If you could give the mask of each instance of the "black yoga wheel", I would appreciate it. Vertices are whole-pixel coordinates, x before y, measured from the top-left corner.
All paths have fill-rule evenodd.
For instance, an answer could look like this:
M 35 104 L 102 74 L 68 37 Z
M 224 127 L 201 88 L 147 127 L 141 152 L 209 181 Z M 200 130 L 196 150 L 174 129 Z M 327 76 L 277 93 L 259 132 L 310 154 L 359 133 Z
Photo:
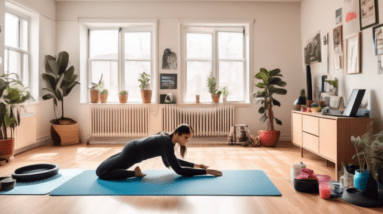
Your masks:
M 59 167 L 57 164 L 33 164 L 35 165 L 30 165 L 26 166 L 16 169 L 14 173 L 12 174 L 12 178 L 16 179 L 18 183 L 19 182 L 27 182 L 39 180 L 49 178 L 55 176 L 57 173 L 58 175 Z

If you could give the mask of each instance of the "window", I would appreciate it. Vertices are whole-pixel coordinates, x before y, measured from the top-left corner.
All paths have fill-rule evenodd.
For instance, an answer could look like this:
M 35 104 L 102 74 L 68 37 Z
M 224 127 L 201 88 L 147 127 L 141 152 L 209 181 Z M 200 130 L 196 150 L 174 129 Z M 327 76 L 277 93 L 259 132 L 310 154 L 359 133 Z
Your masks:
M 5 74 L 16 73 L 19 77 L 25 87 L 29 87 L 29 70 L 30 72 L 29 63 L 30 58 L 29 43 L 29 18 L 25 17 L 6 12 L 5 15 L 5 37 L 4 64 L 4 68 Z
M 247 90 L 246 83 L 246 45 L 244 31 L 244 27 L 187 27 L 185 30 L 185 63 L 185 78 L 184 96 L 183 98 L 185 102 L 195 102 L 195 94 L 199 94 L 201 102 L 211 102 L 212 100 L 207 85 L 207 76 L 212 75 L 217 79 L 217 87 L 220 91 L 224 86 L 228 87 L 230 94 L 227 101 L 233 101 L 242 102 L 246 101 Z
M 108 90 L 108 102 L 118 102 L 118 92 L 122 90 L 128 90 L 129 94 L 128 102 L 138 103 L 142 103 L 139 80 L 141 72 L 152 74 L 153 68 L 152 43 L 152 30 L 147 28 L 134 27 L 128 28 L 110 29 L 91 29 L 89 39 L 89 81 L 97 83 L 103 74 L 104 88 Z M 151 75 L 151 80 L 153 79 Z

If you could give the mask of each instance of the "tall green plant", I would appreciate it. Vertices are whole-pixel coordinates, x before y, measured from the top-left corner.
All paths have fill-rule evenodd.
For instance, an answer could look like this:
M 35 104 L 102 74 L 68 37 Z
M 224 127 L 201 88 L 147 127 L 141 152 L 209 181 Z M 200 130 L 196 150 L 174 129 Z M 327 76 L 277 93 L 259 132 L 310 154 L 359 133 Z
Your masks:
M 74 74 L 74 66 L 72 66 L 67 69 L 69 60 L 69 53 L 63 51 L 58 54 L 57 60 L 55 57 L 48 55 L 45 58 L 45 67 L 46 73 L 42 74 L 43 78 L 46 82 L 48 86 L 47 88 L 43 88 L 43 90 L 46 94 L 41 97 L 45 100 L 53 99 L 56 121 L 54 122 L 58 123 L 59 121 L 56 114 L 56 108 L 59 102 L 61 102 L 62 108 L 62 114 L 60 120 L 64 120 L 64 97 L 68 96 L 74 87 L 78 84 L 80 84 L 77 80 L 78 75 Z
M 256 103 L 260 102 L 264 105 L 259 108 L 258 112 L 263 115 L 260 120 L 264 122 L 269 118 L 268 127 L 269 130 L 274 130 L 274 119 L 278 125 L 282 125 L 282 121 L 274 117 L 272 107 L 275 105 L 280 107 L 280 102 L 274 99 L 273 96 L 274 94 L 285 95 L 288 91 L 282 88 L 277 88 L 276 86 L 282 87 L 286 86 L 286 82 L 282 81 L 280 77 L 284 77 L 280 73 L 280 69 L 275 69 L 268 72 L 265 68 L 261 68 L 259 73 L 256 74 L 255 77 L 256 78 L 263 81 L 255 85 L 264 91 L 257 91 L 257 97 L 263 98 Z
M 219 91 L 216 87 L 216 78 L 213 76 L 209 76 L 207 79 L 207 86 L 209 89 L 209 93 L 214 94 L 221 95 L 222 91 Z
M 140 83 L 140 88 L 143 89 L 147 88 L 149 84 L 150 78 L 150 74 L 148 74 L 144 72 L 141 74 L 141 78 L 137 80 L 140 81 L 141 85 Z
M 10 127 L 11 131 L 11 139 L 14 134 L 14 130 L 20 123 L 20 109 L 19 104 L 23 103 L 30 99 L 34 100 L 29 91 L 27 91 L 27 87 L 24 87 L 17 74 L 13 73 L 0 76 L 0 139 L 7 139 L 8 137 L 7 132 L 7 128 Z M 12 76 L 16 76 L 13 78 Z

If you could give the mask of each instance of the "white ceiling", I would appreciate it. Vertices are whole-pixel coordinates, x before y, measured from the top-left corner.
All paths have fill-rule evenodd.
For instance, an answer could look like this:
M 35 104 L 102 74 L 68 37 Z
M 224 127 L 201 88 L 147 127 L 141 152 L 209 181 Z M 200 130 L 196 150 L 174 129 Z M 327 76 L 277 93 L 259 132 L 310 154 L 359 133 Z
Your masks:
M 60 2 L 70 2 L 68 1 L 77 2 L 83 2 L 98 1 L 102 1 L 106 2 L 110 1 L 111 2 L 115 1 L 126 2 L 140 2 L 138 1 L 144 2 L 148 2 L 153 1 L 158 2 L 162 1 L 164 2 L 168 1 L 173 2 L 207 2 L 211 1 L 216 2 L 222 1 L 233 2 L 300 2 L 304 0 L 55 0 L 53 1 Z

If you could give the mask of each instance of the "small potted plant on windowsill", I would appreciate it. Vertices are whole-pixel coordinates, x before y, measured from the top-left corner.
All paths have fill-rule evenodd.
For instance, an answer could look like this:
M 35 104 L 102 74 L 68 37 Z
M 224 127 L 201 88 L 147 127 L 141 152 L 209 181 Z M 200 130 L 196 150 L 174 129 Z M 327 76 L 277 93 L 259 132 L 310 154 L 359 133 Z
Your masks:
M 223 99 L 223 103 L 226 103 L 227 101 L 227 97 L 230 93 L 229 94 L 228 88 L 226 85 L 222 90 Z
M 79 144 L 79 135 L 78 126 L 77 122 L 70 118 L 64 118 L 64 98 L 69 95 L 73 88 L 80 83 L 76 80 L 78 75 L 74 74 L 74 66 L 71 66 L 68 70 L 67 68 L 69 60 L 69 53 L 63 51 L 58 54 L 57 61 L 55 57 L 48 55 L 45 58 L 45 68 L 46 72 L 42 74 L 43 78 L 46 82 L 48 87 L 42 90 L 47 93 L 41 97 L 45 100 L 53 99 L 54 107 L 54 111 L 56 119 L 51 120 L 51 135 L 54 145 L 62 145 Z M 61 103 L 61 107 L 62 113 L 61 118 L 57 118 L 56 113 L 56 109 L 59 101 Z
M 209 93 L 211 93 L 212 99 L 214 103 L 219 103 L 219 99 L 222 92 L 217 89 L 216 88 L 216 78 L 213 76 L 209 76 L 207 80 L 207 86 L 209 89 Z
M 146 74 L 144 71 L 141 75 L 141 78 L 137 80 L 140 81 L 141 95 L 144 104 L 145 103 L 151 103 L 152 94 L 152 90 L 150 89 L 150 85 L 149 83 L 150 79 L 150 74 Z
M 280 73 L 280 69 L 275 69 L 268 72 L 265 68 L 261 68 L 259 73 L 255 74 L 255 78 L 262 80 L 264 82 L 259 82 L 256 86 L 264 90 L 265 91 L 258 91 L 256 96 L 264 99 L 258 100 L 264 105 L 257 111 L 262 114 L 261 121 L 265 122 L 268 118 L 268 130 L 259 130 L 258 133 L 260 137 L 261 143 L 262 145 L 271 147 L 275 147 L 279 141 L 280 131 L 274 130 L 274 119 L 278 125 L 282 125 L 282 121 L 274 117 L 272 107 L 275 105 L 280 107 L 280 102 L 273 98 L 273 94 L 285 95 L 287 92 L 287 90 L 280 88 L 273 87 L 276 86 L 282 87 L 286 86 L 286 82 L 282 81 L 278 76 L 282 77 Z
M 93 83 L 93 82 L 91 83 L 92 87 L 90 89 L 90 95 L 91 103 L 98 103 L 100 94 L 98 93 L 103 89 L 104 85 L 104 82 L 102 81 L 103 75 L 101 75 L 101 77 L 98 83 Z
M 127 103 L 128 97 L 128 91 L 124 90 L 123 90 L 119 92 L 119 99 L 120 103 Z
M 0 159 L 5 159 L 9 161 L 11 156 L 14 154 L 14 149 L 15 145 L 14 140 L 14 133 L 15 129 L 20 123 L 20 108 L 19 104 L 23 103 L 30 99 L 34 100 L 33 98 L 24 86 L 15 73 L 0 75 L 0 133 Z M 10 129 L 10 139 L 7 133 L 8 126 Z M 11 77 L 15 74 L 15 78 Z
M 100 97 L 101 103 L 107 103 L 108 95 L 108 90 L 107 89 L 103 89 L 100 93 Z

